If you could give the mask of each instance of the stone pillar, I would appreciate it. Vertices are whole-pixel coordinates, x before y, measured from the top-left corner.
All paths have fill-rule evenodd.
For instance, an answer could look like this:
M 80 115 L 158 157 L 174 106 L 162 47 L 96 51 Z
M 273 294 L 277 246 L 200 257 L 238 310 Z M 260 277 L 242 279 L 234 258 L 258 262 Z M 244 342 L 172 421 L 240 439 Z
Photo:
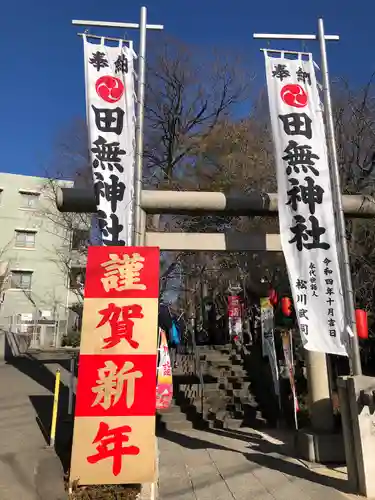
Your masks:
M 375 378 L 364 376 L 356 376 L 352 377 L 347 377 L 346 381 L 341 382 L 341 384 L 346 383 L 346 395 L 350 412 L 350 424 L 352 432 L 346 432 L 347 439 L 352 439 L 352 443 L 347 443 L 346 449 L 347 455 L 349 478 L 351 484 L 357 479 L 358 485 L 358 493 L 368 498 L 375 498 L 375 455 L 374 451 L 375 447 Z M 353 464 L 356 464 L 357 471 L 354 470 Z M 349 422 L 343 422 L 345 426 Z M 357 478 L 354 478 L 355 474 L 357 474 Z
M 332 401 L 331 401 L 326 354 L 310 351 L 305 351 L 305 357 L 307 373 L 309 400 L 309 404 L 312 430 L 318 432 L 332 432 L 334 426 Z
M 311 427 L 299 430 L 297 436 L 297 445 L 298 451 L 301 457 L 312 462 L 327 463 L 345 463 L 345 458 L 344 443 L 342 433 L 338 433 L 334 431 L 333 409 L 330 394 L 329 380 L 326 355 L 325 354 L 309 351 L 305 351 L 305 356 L 307 373 L 309 397 L 309 405 L 311 420 Z

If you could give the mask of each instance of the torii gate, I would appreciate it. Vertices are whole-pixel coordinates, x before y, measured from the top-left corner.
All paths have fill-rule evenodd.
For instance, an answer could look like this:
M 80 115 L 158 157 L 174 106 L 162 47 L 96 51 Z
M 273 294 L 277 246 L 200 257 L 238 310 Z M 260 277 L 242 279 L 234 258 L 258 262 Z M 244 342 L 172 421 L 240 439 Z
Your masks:
M 185 192 L 141 190 L 141 213 L 140 244 L 148 246 L 156 246 L 165 251 L 239 251 L 271 251 L 282 252 L 280 234 L 254 232 L 242 233 L 236 232 L 206 233 L 203 239 L 201 233 L 193 233 L 177 232 L 173 233 L 155 232 L 146 232 L 146 214 L 198 215 L 253 216 L 260 215 L 274 217 L 278 216 L 277 194 L 257 191 L 247 195 L 232 196 L 219 192 Z M 301 438 L 302 447 L 301 452 L 304 457 L 310 460 L 316 460 L 310 455 L 312 448 L 319 450 L 322 445 L 327 450 L 326 443 L 319 443 L 322 435 L 325 441 L 330 437 L 332 418 L 326 356 L 316 352 L 306 351 L 307 376 L 310 384 L 309 390 L 311 399 L 311 418 L 314 434 L 307 434 Z M 57 193 L 57 207 L 60 212 L 93 213 L 97 210 L 93 191 L 88 189 L 61 188 Z M 342 200 L 344 213 L 347 218 L 375 218 L 375 199 L 362 195 L 343 195 Z M 314 447 L 310 444 L 311 436 L 315 436 Z M 321 435 L 319 431 L 326 432 Z
M 184 192 L 147 190 L 142 190 L 141 197 L 142 219 L 141 237 L 142 243 L 148 246 L 157 246 L 166 251 L 182 250 L 191 251 L 282 251 L 279 234 L 255 232 L 243 233 L 235 232 L 213 233 L 205 234 L 207 238 L 201 238 L 201 233 L 192 233 L 178 232 L 174 233 L 150 232 L 145 231 L 146 214 L 155 214 L 188 215 L 195 216 L 199 215 L 250 216 L 267 216 L 274 217 L 278 216 L 277 199 L 277 194 L 258 191 L 247 195 L 233 196 L 218 192 L 188 191 Z M 87 213 L 95 213 L 97 209 L 93 192 L 87 189 L 61 188 L 57 194 L 57 208 L 62 212 Z M 375 218 L 375 199 L 362 195 L 342 195 L 345 216 L 349 218 Z

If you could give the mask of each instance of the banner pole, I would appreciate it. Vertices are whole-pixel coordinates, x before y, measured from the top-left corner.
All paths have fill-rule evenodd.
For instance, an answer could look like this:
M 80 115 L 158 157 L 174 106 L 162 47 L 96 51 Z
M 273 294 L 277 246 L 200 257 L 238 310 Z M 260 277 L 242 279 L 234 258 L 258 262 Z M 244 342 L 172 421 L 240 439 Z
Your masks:
M 141 222 L 142 217 L 141 210 L 141 199 L 143 168 L 143 137 L 145 88 L 145 74 L 146 52 L 146 40 L 147 18 L 147 9 L 143 5 L 140 12 L 140 36 L 138 60 L 138 82 L 137 99 L 138 103 L 137 107 L 136 140 L 135 176 L 134 181 L 134 225 L 133 232 L 135 245 L 141 245 L 143 240 Z
M 358 339 L 356 328 L 356 324 L 354 302 L 354 298 L 348 249 L 346 239 L 346 229 L 342 202 L 340 182 L 340 174 L 338 164 L 336 148 L 330 89 L 326 46 L 326 37 L 324 33 L 324 26 L 323 19 L 319 17 L 318 24 L 318 37 L 320 46 L 322 79 L 324 99 L 324 109 L 326 120 L 327 146 L 330 162 L 331 186 L 334 210 L 338 230 L 339 260 L 342 270 L 342 282 L 343 294 L 347 324 L 351 329 L 354 335 L 350 340 L 352 369 L 354 375 L 361 375 L 362 371 Z

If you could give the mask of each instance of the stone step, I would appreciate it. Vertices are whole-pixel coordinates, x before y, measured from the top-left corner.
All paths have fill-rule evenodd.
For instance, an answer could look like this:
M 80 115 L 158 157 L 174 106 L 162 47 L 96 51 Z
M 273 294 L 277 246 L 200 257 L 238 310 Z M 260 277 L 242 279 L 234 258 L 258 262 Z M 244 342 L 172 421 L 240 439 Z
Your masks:
M 227 380 L 233 384 L 248 382 L 250 382 L 250 381 L 248 376 L 244 376 L 238 377 L 240 376 L 232 374 L 227 376 Z
M 179 413 L 171 412 L 173 413 L 163 413 L 165 414 L 161 415 L 161 419 L 164 423 L 175 422 L 182 422 L 186 420 L 187 420 L 187 415 L 184 413 L 180 411 Z
M 227 395 L 232 397 L 232 399 L 239 400 L 247 400 L 248 396 L 248 390 L 243 388 L 239 389 L 235 389 L 227 387 L 225 390 L 225 391 Z
M 159 429 L 169 431 L 179 431 L 191 429 L 194 427 L 193 422 L 192 422 L 188 420 L 184 420 L 186 421 L 166 422 L 160 422 L 158 426 Z
M 181 412 L 181 408 L 180 405 L 177 404 L 175 400 L 169 408 L 165 410 L 159 410 L 156 412 L 162 416 L 168 413 L 177 413 Z
M 226 417 L 223 422 L 223 428 L 226 429 L 238 429 L 242 426 L 243 420 L 241 419 Z
M 218 392 L 218 385 L 215 381 L 215 383 L 210 383 L 204 384 L 203 391 L 205 393 Z

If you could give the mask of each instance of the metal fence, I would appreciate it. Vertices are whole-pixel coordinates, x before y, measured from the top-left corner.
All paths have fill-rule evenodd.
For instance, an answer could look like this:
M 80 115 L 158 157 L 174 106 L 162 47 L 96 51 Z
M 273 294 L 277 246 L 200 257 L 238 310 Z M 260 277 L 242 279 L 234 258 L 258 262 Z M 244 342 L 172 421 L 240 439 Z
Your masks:
M 18 346 L 18 350 L 21 352 L 25 352 L 29 349 L 43 349 L 60 347 L 61 344 L 61 340 L 65 330 L 65 323 L 53 320 L 22 320 L 21 315 L 17 314 L 5 319 L 2 329 L 9 333 L 10 342 L 14 343 L 14 347 Z

